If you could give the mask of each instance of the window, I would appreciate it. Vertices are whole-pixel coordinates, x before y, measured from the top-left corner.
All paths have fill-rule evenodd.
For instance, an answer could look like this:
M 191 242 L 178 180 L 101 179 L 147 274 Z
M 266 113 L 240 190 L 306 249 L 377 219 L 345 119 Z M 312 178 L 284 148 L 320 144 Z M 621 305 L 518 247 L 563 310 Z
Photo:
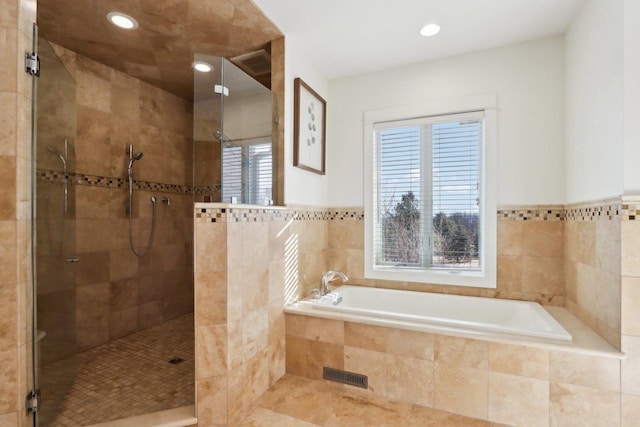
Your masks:
M 365 125 L 367 139 L 365 178 L 367 184 L 365 210 L 366 235 L 365 264 L 365 276 L 370 278 L 471 286 L 495 287 L 495 197 L 489 185 L 493 185 L 495 173 L 493 130 L 494 113 L 480 110 L 421 116 L 414 114 L 408 119 L 385 119 L 383 114 Z
M 222 156 L 223 181 L 222 186 L 222 200 L 228 202 L 232 197 L 236 197 L 240 203 L 253 204 L 263 204 L 266 199 L 272 199 L 272 151 L 271 142 L 262 141 L 239 145 L 229 144 L 223 147 Z

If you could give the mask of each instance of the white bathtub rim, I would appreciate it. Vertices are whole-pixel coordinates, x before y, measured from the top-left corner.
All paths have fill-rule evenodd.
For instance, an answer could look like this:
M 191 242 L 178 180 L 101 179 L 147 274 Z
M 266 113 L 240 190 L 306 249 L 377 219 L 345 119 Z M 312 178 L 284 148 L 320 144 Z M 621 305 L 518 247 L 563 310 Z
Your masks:
M 362 315 L 333 311 L 313 309 L 309 302 L 301 301 L 286 306 L 284 312 L 288 313 L 335 320 L 423 332 L 474 339 L 505 344 L 520 345 L 558 351 L 573 352 L 581 354 L 619 359 L 624 359 L 625 355 L 597 334 L 565 309 L 561 307 L 543 306 L 544 309 L 572 335 L 574 341 L 564 341 L 503 333 L 484 331 L 459 327 L 435 325 L 415 322 L 384 318 L 376 318 Z

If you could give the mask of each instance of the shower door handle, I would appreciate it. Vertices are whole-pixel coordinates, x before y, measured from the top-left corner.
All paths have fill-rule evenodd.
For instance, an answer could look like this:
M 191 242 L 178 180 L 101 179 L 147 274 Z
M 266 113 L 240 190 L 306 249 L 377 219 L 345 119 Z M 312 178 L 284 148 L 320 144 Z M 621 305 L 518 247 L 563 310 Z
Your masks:
M 77 263 L 79 262 L 79 258 L 68 258 L 67 257 L 66 262 L 71 263 Z

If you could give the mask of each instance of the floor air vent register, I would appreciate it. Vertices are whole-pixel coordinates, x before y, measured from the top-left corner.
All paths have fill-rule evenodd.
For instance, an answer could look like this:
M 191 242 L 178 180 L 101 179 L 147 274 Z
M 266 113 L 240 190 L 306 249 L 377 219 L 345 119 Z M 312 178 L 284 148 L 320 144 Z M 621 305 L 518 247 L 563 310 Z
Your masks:
M 323 367 L 323 378 L 327 380 L 333 381 L 358 387 L 366 389 L 368 388 L 368 376 L 354 373 L 336 369 L 327 367 Z

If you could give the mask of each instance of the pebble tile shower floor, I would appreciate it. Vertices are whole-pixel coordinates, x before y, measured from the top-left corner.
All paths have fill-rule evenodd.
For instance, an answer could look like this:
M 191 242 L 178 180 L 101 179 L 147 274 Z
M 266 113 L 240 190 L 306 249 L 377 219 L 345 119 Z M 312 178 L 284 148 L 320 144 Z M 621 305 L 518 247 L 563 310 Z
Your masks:
M 60 410 L 51 422 L 44 424 L 51 427 L 68 427 L 85 426 L 117 419 L 194 404 L 194 337 L 193 314 L 188 314 L 149 329 L 132 334 L 76 355 L 77 371 L 73 384 L 64 399 Z M 176 364 L 168 363 L 174 357 L 183 358 L 183 362 Z M 44 369 L 51 373 L 57 372 L 55 364 Z M 46 405 L 46 396 L 43 396 L 43 405 Z

